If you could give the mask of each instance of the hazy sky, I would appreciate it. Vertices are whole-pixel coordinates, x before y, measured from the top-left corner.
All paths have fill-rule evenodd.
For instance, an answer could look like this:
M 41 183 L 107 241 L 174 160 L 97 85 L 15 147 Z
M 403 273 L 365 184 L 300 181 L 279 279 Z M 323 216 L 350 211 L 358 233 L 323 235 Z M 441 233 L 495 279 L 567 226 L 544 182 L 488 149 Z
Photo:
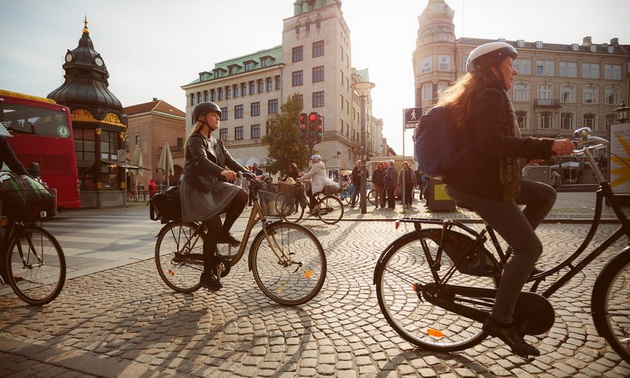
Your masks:
M 276 46 L 281 44 L 283 20 L 293 16 L 293 0 L 82 0 L 0 0 L 0 47 L 0 88 L 44 97 L 63 83 L 63 59 L 67 49 L 75 49 L 81 36 L 84 16 L 88 17 L 90 35 L 96 49 L 102 56 L 110 73 L 109 88 L 125 106 L 148 102 L 155 96 L 185 111 L 185 96 L 181 86 L 195 79 L 200 71 L 211 71 L 215 63 Z M 372 92 L 374 116 L 384 119 L 385 128 L 384 135 L 397 153 L 402 154 L 402 109 L 414 106 L 412 57 L 418 29 L 418 17 L 426 6 L 428 0 L 342 0 L 342 10 L 351 33 L 352 65 L 358 69 L 369 68 L 371 82 L 377 84 Z M 455 11 L 455 37 L 523 39 L 529 42 L 540 40 L 551 43 L 581 43 L 584 36 L 592 36 L 593 43 L 607 43 L 616 36 L 621 44 L 630 44 L 630 0 L 446 0 L 447 4 Z M 407 134 L 405 152 L 410 153 L 410 140 Z

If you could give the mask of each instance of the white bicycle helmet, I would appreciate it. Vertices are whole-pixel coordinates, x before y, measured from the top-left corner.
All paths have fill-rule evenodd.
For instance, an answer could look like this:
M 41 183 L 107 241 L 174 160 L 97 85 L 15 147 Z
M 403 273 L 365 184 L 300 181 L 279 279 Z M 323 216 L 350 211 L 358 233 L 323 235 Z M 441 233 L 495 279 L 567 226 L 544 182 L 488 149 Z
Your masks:
M 491 42 L 479 46 L 472 51 L 468 57 L 466 67 L 468 72 L 473 72 L 482 67 L 497 65 L 501 62 L 504 57 L 511 56 L 515 60 L 518 54 L 516 49 L 512 45 L 502 42 Z
M 311 159 L 312 161 L 319 162 L 322 160 L 321 156 L 317 154 L 313 155 L 312 154 Z

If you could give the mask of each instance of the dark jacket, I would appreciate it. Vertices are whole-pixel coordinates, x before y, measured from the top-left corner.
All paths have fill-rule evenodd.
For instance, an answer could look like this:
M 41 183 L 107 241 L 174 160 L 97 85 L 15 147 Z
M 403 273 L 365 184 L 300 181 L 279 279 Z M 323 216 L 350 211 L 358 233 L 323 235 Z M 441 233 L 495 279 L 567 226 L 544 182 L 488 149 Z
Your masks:
M 357 188 L 361 186 L 361 176 L 363 168 L 364 167 L 361 167 L 355 166 L 352 171 L 351 174 L 351 180 L 355 187 L 357 187 Z M 369 178 L 369 172 L 366 171 L 366 178 Z
M 383 186 L 384 182 L 384 180 L 383 182 L 385 170 L 377 169 L 373 172 L 372 182 L 377 185 L 382 186 Z
M 227 168 L 236 172 L 247 172 L 247 169 L 234 160 L 225 147 L 221 139 L 217 139 L 216 149 L 211 149 L 209 140 L 199 133 L 193 133 L 188 139 L 185 154 L 185 180 L 196 189 L 206 193 L 210 190 L 214 181 L 223 179 L 220 173 Z
M 552 139 L 542 139 L 527 137 L 510 137 L 503 135 L 501 128 L 502 120 L 505 113 L 510 111 L 511 104 L 506 92 L 498 86 L 494 88 L 488 88 L 480 91 L 473 99 L 472 109 L 475 109 L 471 124 L 467 125 L 457 141 L 460 148 L 466 143 L 474 143 L 473 148 L 460 160 L 455 169 L 443 182 L 458 189 L 487 199 L 500 200 L 504 197 L 499 175 L 499 157 L 520 157 L 530 159 L 539 158 L 546 159 L 551 156 Z

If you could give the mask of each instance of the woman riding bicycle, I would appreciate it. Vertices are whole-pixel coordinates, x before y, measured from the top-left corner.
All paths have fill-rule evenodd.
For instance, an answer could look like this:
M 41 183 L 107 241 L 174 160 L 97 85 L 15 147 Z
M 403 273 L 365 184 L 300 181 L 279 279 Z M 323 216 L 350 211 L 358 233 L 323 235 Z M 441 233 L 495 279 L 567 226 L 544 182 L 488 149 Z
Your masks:
M 311 157 L 312 165 L 309 171 L 298 179 L 298 181 L 303 182 L 309 179 L 311 180 L 311 186 L 307 190 L 307 195 L 309 196 L 310 202 L 309 206 L 311 210 L 311 213 L 315 213 L 319 210 L 320 206 L 317 201 L 314 194 L 323 191 L 328 178 L 325 165 L 322 161 L 321 156 L 316 154 Z
M 449 195 L 458 202 L 470 207 L 502 236 L 514 251 L 504 268 L 492 312 L 484 324 L 483 330 L 490 335 L 501 338 L 516 354 L 539 356 L 539 350 L 525 342 L 522 335 L 512 325 L 513 315 L 519 294 L 542 252 L 542 244 L 534 231 L 551 209 L 556 199 L 555 189 L 542 183 L 521 179 L 521 171 L 527 159 L 545 159 L 553 155 L 568 155 L 572 153 L 574 145 L 569 139 L 521 138 L 512 104 L 507 91 L 511 88 L 514 76 L 518 74 L 512 64 L 518 53 L 509 43 L 493 42 L 479 46 L 468 56 L 467 73 L 441 95 L 438 104 L 449 108 L 454 127 L 459 131 L 457 142 L 460 147 L 472 142 L 473 147 L 460 161 L 454 171 L 444 180 Z M 518 205 L 525 205 L 523 211 Z
M 211 289 L 220 289 L 222 285 L 212 268 L 214 254 L 218 243 L 228 243 L 235 247 L 241 243 L 229 233 L 232 226 L 247 204 L 248 194 L 240 187 L 230 183 L 237 178 L 236 172 L 247 172 L 247 169 L 234 160 L 225 147 L 222 140 L 214 137 L 213 132 L 219 128 L 221 111 L 217 104 L 210 102 L 197 104 L 193 110 L 193 126 L 185 147 L 185 171 L 181 186 L 182 221 L 187 222 L 195 222 L 202 221 L 208 228 L 203 242 L 204 270 L 201 276 L 202 286 Z M 225 220 L 222 225 L 220 216 L 221 213 L 226 213 Z

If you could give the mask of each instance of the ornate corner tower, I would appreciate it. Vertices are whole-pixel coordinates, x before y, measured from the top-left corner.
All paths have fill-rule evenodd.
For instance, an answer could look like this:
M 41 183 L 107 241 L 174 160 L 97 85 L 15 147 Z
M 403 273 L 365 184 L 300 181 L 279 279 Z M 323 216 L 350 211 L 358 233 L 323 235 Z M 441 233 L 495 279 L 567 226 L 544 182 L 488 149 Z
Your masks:
M 437 93 L 455 80 L 457 76 L 457 63 L 455 59 L 455 27 L 453 22 L 454 12 L 444 0 L 429 0 L 429 3 L 418 18 L 419 26 L 415 50 L 413 54 L 413 62 L 416 106 L 428 110 L 437 100 Z
M 121 102 L 108 88 L 109 73 L 102 57 L 94 48 L 85 17 L 84 26 L 77 48 L 66 52 L 63 67 L 65 81 L 61 86 L 50 93 L 47 97 L 70 108 L 74 132 L 81 193 L 81 202 L 83 207 L 97 207 L 121 205 L 124 198 L 125 174 L 118 161 L 118 151 L 125 148 L 125 132 L 127 128 L 127 116 L 123 114 Z

